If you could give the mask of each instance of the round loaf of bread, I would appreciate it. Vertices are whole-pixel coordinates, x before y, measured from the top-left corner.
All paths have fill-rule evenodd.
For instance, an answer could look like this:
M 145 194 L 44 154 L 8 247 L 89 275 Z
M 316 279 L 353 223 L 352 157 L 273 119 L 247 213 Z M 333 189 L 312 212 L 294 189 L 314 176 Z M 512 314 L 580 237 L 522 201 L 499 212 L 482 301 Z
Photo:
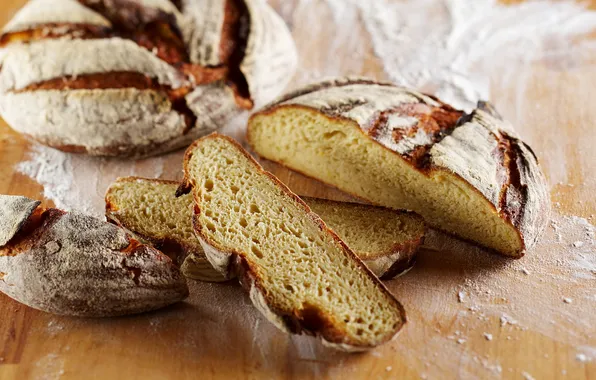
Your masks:
M 534 246 L 549 221 L 550 203 L 547 183 L 533 151 L 488 102 L 479 102 L 476 109 L 467 114 L 448 105 L 437 99 L 414 90 L 365 78 L 337 78 L 311 85 L 290 92 L 251 116 L 248 127 L 248 141 L 256 153 L 265 158 L 282 164 L 372 203 L 395 209 L 409 209 L 421 214 L 430 226 L 479 244 L 505 255 L 518 258 Z
M 185 146 L 198 137 L 221 127 L 238 113 L 269 101 L 281 92 L 294 73 L 297 61 L 295 45 L 283 20 L 262 0 L 30 0 L 4 28 L 0 41 L 0 114 L 12 128 L 42 143 L 65 151 L 107 156 L 143 156 L 159 154 Z

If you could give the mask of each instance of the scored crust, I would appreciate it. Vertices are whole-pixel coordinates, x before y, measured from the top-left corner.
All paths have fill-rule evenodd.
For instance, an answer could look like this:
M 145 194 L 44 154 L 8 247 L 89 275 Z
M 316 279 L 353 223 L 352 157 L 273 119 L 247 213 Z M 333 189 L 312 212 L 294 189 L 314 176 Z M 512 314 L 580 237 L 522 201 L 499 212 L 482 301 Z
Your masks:
M 61 210 L 38 208 L 39 203 L 24 197 L 12 197 L 0 195 L 0 218 L 4 221 L 0 226 L 0 290 L 12 298 L 31 307 L 51 313 L 70 316 L 101 317 L 125 315 L 155 310 L 182 300 L 188 296 L 188 290 L 183 276 L 169 258 L 152 247 L 144 245 L 127 235 L 124 230 L 95 218 L 75 212 L 67 213 Z
M 110 156 L 142 156 L 155 155 L 185 146 L 197 138 L 224 125 L 242 111 L 265 103 L 278 94 L 289 81 L 297 65 L 297 54 L 291 35 L 280 17 L 263 0 L 219 0 L 181 1 L 179 10 L 173 2 L 166 0 L 137 1 L 119 0 L 86 1 L 60 0 L 53 9 L 54 0 L 37 0 L 27 3 L 4 29 L 0 41 L 3 47 L 0 57 L 0 113 L 14 129 L 42 143 L 67 151 Z M 170 124 L 177 118 L 184 121 L 184 128 L 158 128 L 149 139 L 128 138 L 135 135 L 145 136 L 148 124 L 139 120 L 134 111 L 129 115 L 129 109 L 136 100 L 133 94 L 135 90 L 153 90 L 160 97 L 168 96 L 175 105 L 168 116 L 158 115 L 154 122 L 159 125 Z M 108 82 L 110 73 L 143 74 L 156 83 L 153 88 L 136 88 L 133 80 L 127 88 L 98 86 L 98 75 L 105 75 Z M 113 117 L 115 108 L 96 101 L 103 96 L 97 92 L 111 92 L 114 98 L 122 98 L 117 117 Z M 39 107 L 38 112 L 26 118 L 13 111 L 24 104 L 30 108 Z M 76 94 L 83 106 L 66 101 L 72 91 L 87 90 Z M 46 90 L 62 92 L 55 101 L 48 101 Z M 76 90 L 70 89 L 65 81 L 78 78 Z M 51 117 L 63 112 L 74 114 L 75 118 Z M 126 119 L 128 132 L 121 132 L 119 121 Z M 73 135 L 69 131 L 73 126 L 86 132 Z M 96 80 L 88 80 L 85 75 L 94 75 Z M 171 95 L 176 88 L 182 90 L 176 95 Z M 109 117 L 115 121 L 105 123 Z
M 379 82 L 365 78 L 338 78 L 307 86 L 282 96 L 253 115 L 249 121 L 248 140 L 254 150 L 263 157 L 279 162 L 262 144 L 257 146 L 255 138 L 256 119 L 264 118 L 279 111 L 292 110 L 317 113 L 330 120 L 352 125 L 364 136 L 402 159 L 412 169 L 429 178 L 444 176 L 454 176 L 471 193 L 477 194 L 485 200 L 488 207 L 506 223 L 516 230 L 519 248 L 514 252 L 499 252 L 520 258 L 526 250 L 532 247 L 545 227 L 549 215 L 550 205 L 546 182 L 533 152 L 517 135 L 511 126 L 487 102 L 479 102 L 478 106 L 472 113 L 467 115 L 441 102 L 437 99 L 387 82 Z M 329 183 L 316 172 L 284 160 L 280 163 L 307 175 Z M 370 202 L 392 207 L 396 206 L 358 193 L 349 187 L 331 183 L 345 191 Z M 424 209 L 412 208 L 426 217 L 428 223 L 437 229 L 445 229 L 425 213 Z M 402 199 L 399 208 L 408 208 L 407 199 Z M 277 141 L 269 141 L 275 147 Z
M 259 174 L 266 177 L 293 203 L 303 210 L 311 221 L 316 224 L 321 232 L 328 235 L 347 257 L 353 260 L 378 290 L 383 293 L 395 309 L 399 317 L 394 330 L 387 334 L 382 340 L 366 345 L 354 342 L 347 332 L 342 330 L 332 322 L 331 316 L 325 315 L 318 309 L 312 309 L 307 305 L 303 305 L 303 310 L 285 310 L 269 295 L 269 291 L 264 288 L 258 273 L 247 260 L 245 253 L 224 247 L 219 243 L 208 238 L 203 231 L 204 226 L 198 221 L 201 211 L 197 194 L 193 192 L 195 202 L 193 222 L 194 230 L 204 250 L 206 256 L 213 266 L 227 278 L 237 276 L 243 286 L 247 291 L 254 305 L 262 312 L 264 316 L 280 329 L 298 334 L 304 333 L 318 337 L 328 346 L 347 351 L 363 351 L 385 342 L 396 336 L 406 322 L 406 313 L 402 306 L 383 284 L 332 230 L 327 227 L 324 221 L 311 211 L 308 205 L 272 174 L 266 171 L 233 138 L 213 133 L 196 141 L 190 145 L 185 154 L 184 161 L 184 178 L 176 194 L 181 195 L 192 191 L 195 181 L 190 174 L 190 161 L 196 147 L 208 139 L 222 139 L 228 142 L 243 155 Z M 309 316 L 315 317 L 310 320 Z

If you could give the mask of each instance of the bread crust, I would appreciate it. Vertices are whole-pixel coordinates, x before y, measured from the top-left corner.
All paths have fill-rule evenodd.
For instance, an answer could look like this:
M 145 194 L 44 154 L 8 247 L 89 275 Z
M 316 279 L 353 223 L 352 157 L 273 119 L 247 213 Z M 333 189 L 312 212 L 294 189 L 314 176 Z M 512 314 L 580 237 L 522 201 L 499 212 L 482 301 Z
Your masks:
M 164 153 L 187 145 L 197 138 L 221 127 L 244 110 L 273 99 L 289 81 L 297 65 L 297 54 L 291 35 L 280 17 L 263 0 L 234 0 L 242 10 L 241 18 L 245 24 L 241 33 L 237 27 L 223 27 L 228 15 L 228 0 L 184 1 L 179 11 L 170 0 L 133 1 L 125 0 L 105 0 L 93 2 L 61 0 L 51 9 L 54 0 L 40 0 L 38 9 L 30 1 L 5 29 L 0 41 L 7 41 L 0 62 L 3 68 L 0 74 L 0 113 L 12 128 L 42 143 L 62 150 L 93 155 L 142 157 Z M 135 86 L 120 90 L 119 117 L 111 123 L 102 122 L 115 107 L 96 102 L 100 92 L 114 93 L 116 88 L 87 88 L 88 92 L 77 94 L 86 107 L 74 105 L 65 100 L 73 90 L 64 87 L 55 101 L 48 100 L 43 91 L 30 89 L 47 81 L 111 72 L 131 72 L 143 74 L 170 89 L 188 88 L 187 94 L 176 104 L 185 111 L 176 110 L 176 115 L 159 115 L 154 122 L 159 125 L 170 124 L 168 128 L 156 128 L 149 139 L 128 137 L 146 135 L 149 123 L 135 122 L 136 114 L 128 111 L 136 99 L 129 96 Z M 213 77 L 214 83 L 195 76 L 212 63 L 218 68 L 230 68 L 221 72 L 226 78 Z M 21 117 L 16 111 L 25 102 L 38 109 L 36 119 Z M 187 128 L 171 128 L 172 118 L 189 119 L 188 114 L 193 115 Z M 227 61 L 203 59 L 198 51 L 213 52 L 217 58 L 220 52 Z M 76 115 L 74 119 L 44 117 L 62 112 Z M 127 133 L 118 132 L 123 118 L 128 120 Z M 175 52 L 177 41 L 183 44 L 184 57 Z M 70 131 L 73 127 L 90 132 L 73 135 Z M 24 90 L 26 95 L 16 96 L 14 92 Z M 241 22 L 233 18 L 226 24 Z M 205 38 L 196 38 L 199 30 Z M 49 9 L 46 17 L 40 10 Z M 229 44 L 236 46 L 230 54 Z
M 12 298 L 31 307 L 47 312 L 62 315 L 88 317 L 103 317 L 133 314 L 158 309 L 184 299 L 189 293 L 183 276 L 169 258 L 157 250 L 130 237 L 120 228 L 92 217 L 74 212 L 70 213 L 55 209 L 38 208 L 39 203 L 24 197 L 11 197 L 0 195 L 0 216 L 10 222 L 0 226 L 0 237 L 11 237 L 5 242 L 0 242 L 0 290 Z M 14 234 L 8 226 L 19 226 Z
M 199 221 L 200 210 L 196 196 L 193 220 L 194 231 L 201 243 L 207 257 L 214 267 L 227 277 L 234 273 L 251 297 L 254 305 L 263 313 L 265 317 L 282 330 L 297 333 L 303 333 L 317 337 L 326 344 L 335 348 L 350 351 L 360 351 L 370 349 L 377 345 L 393 339 L 407 321 L 404 308 L 393 296 L 383 284 L 349 248 L 317 215 L 312 212 L 307 204 L 303 201 L 276 177 L 262 168 L 258 162 L 233 139 L 215 132 L 196 141 L 188 147 L 184 157 L 184 178 L 178 190 L 177 195 L 185 194 L 191 191 L 194 184 L 189 172 L 189 164 L 195 147 L 208 139 L 225 139 L 240 151 L 260 174 L 267 176 L 276 186 L 307 214 L 310 219 L 325 233 L 330 235 L 337 246 L 366 273 L 380 291 L 384 293 L 399 313 L 400 321 L 395 329 L 382 340 L 373 345 L 367 346 L 351 341 L 349 336 L 345 331 L 341 331 L 330 322 L 329 316 L 323 315 L 319 309 L 285 310 L 275 304 L 275 300 L 271 297 L 261 283 L 258 272 L 254 270 L 246 259 L 243 252 L 226 249 L 206 236 Z
M 456 177 L 485 200 L 490 208 L 518 232 L 520 249 L 512 255 L 521 258 L 528 248 L 532 247 L 546 226 L 550 209 L 550 202 L 545 178 L 532 151 L 517 135 L 511 126 L 486 102 L 479 102 L 478 106 L 471 114 L 463 115 L 449 127 L 439 129 L 440 133 L 424 130 L 427 136 L 421 139 L 412 136 L 406 137 L 407 144 L 401 144 L 404 140 L 403 134 L 386 133 L 380 136 L 377 132 L 384 112 L 404 112 L 403 104 L 409 104 L 445 108 L 444 104 L 435 98 L 384 82 L 363 78 L 339 78 L 307 86 L 285 95 L 251 116 L 247 133 L 247 139 L 253 150 L 259 153 L 255 148 L 251 134 L 251 120 L 260 115 L 266 115 L 282 108 L 302 109 L 322 114 L 329 119 L 346 121 L 366 137 L 403 159 L 414 169 L 427 176 L 432 176 L 441 173 Z M 411 153 L 419 148 L 423 148 L 423 156 L 412 161 Z M 414 126 L 422 119 L 415 115 Z M 405 113 L 402 121 L 412 115 Z M 457 111 L 447 106 L 449 112 Z M 364 201 L 376 203 L 370 199 Z

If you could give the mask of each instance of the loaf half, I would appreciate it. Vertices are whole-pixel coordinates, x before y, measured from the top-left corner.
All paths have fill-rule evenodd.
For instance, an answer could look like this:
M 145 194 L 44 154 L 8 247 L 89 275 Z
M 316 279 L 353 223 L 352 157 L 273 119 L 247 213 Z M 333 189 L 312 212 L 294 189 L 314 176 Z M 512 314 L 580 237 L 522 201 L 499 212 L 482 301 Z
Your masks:
M 127 235 L 125 231 L 113 225 L 83 214 L 39 207 L 40 202 L 19 196 L 0 195 L 0 290 L 12 298 L 33 308 L 60 315 L 95 317 L 117 316 L 155 310 L 182 300 L 188 296 L 188 290 L 184 277 L 168 257 L 151 246 L 144 245 Z
M 30 0 L 4 28 L 0 37 L 0 114 L 12 128 L 42 143 L 65 151 L 112 156 L 138 156 L 153 155 L 186 146 L 196 138 L 222 126 L 244 110 L 274 99 L 289 81 L 296 67 L 297 55 L 291 36 L 282 19 L 262 0 L 160 0 L 142 1 L 120 0 Z
M 134 233 L 138 238 L 152 243 L 160 250 L 182 264 L 181 268 L 184 275 L 190 278 L 205 281 L 224 281 L 225 279 L 205 258 L 203 250 L 193 232 L 192 223 L 192 198 L 189 193 L 176 198 L 175 193 L 179 183 L 171 181 L 133 177 L 119 178 L 106 192 L 106 215 L 107 219 Z M 311 208 L 353 251 L 368 267 L 374 274 L 383 279 L 389 279 L 405 272 L 414 265 L 418 249 L 424 238 L 425 228 L 421 218 L 413 213 L 392 210 L 376 206 L 301 197 Z
M 195 203 L 193 221 L 194 229 L 210 262 L 226 276 L 234 272 L 248 291 L 253 303 L 271 322 L 284 331 L 310 334 L 320 337 L 325 344 L 344 350 L 364 350 L 390 340 L 401 328 L 405 322 L 405 311 L 385 287 L 305 203 L 271 174 L 263 170 L 258 163 L 233 140 L 215 133 L 196 141 L 188 148 L 184 161 L 184 181 L 177 194 L 191 192 Z
M 534 245 L 547 223 L 550 205 L 546 182 L 533 152 L 489 104 L 481 102 L 470 115 L 451 107 L 434 98 L 406 88 L 362 78 L 342 78 L 314 84 L 287 94 L 255 114 L 249 119 L 248 140 L 254 150 L 263 157 L 280 163 L 373 203 L 393 208 L 410 209 L 422 215 L 430 226 L 449 232 L 508 256 L 520 257 Z

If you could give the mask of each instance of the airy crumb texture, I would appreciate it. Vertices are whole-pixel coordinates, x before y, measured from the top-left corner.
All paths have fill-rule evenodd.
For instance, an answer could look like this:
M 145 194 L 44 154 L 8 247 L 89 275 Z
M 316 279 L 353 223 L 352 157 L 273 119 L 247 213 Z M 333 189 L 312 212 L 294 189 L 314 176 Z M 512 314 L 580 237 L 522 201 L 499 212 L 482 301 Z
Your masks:
M 205 258 L 203 250 L 192 229 L 192 199 L 190 194 L 175 198 L 178 182 L 132 177 L 118 179 L 108 190 L 106 196 L 106 217 L 110 220 L 132 232 L 139 237 L 152 243 L 179 263 L 183 263 L 181 268 L 186 277 L 206 281 L 224 281 L 224 277 L 214 269 Z M 414 213 L 396 211 L 385 208 L 353 203 L 341 202 L 304 197 L 303 199 L 354 252 L 379 277 L 389 278 L 404 271 L 413 265 L 418 248 L 423 239 L 425 228 L 422 219 Z
M 300 199 L 271 174 L 266 172 L 232 139 L 215 134 L 194 142 L 187 151 L 185 158 L 185 181 L 180 192 L 191 190 L 196 205 L 194 221 L 195 231 L 202 242 L 208 258 L 214 266 L 223 272 L 236 271 L 249 292 L 253 302 L 276 326 L 292 332 L 304 332 L 320 336 L 325 343 L 344 350 L 359 350 L 373 347 L 390 339 L 399 331 L 405 321 L 405 311 L 382 284 Z
M 397 209 L 408 209 L 420 213 L 429 225 L 483 245 L 505 255 L 519 257 L 534 244 L 544 229 L 549 212 L 549 198 L 545 180 L 529 147 L 520 140 L 507 122 L 503 121 L 489 104 L 480 103 L 471 115 L 465 115 L 432 98 L 408 89 L 363 79 L 337 79 L 305 87 L 287 95 L 250 118 L 247 138 L 255 151 L 263 157 L 277 162 L 376 204 Z

